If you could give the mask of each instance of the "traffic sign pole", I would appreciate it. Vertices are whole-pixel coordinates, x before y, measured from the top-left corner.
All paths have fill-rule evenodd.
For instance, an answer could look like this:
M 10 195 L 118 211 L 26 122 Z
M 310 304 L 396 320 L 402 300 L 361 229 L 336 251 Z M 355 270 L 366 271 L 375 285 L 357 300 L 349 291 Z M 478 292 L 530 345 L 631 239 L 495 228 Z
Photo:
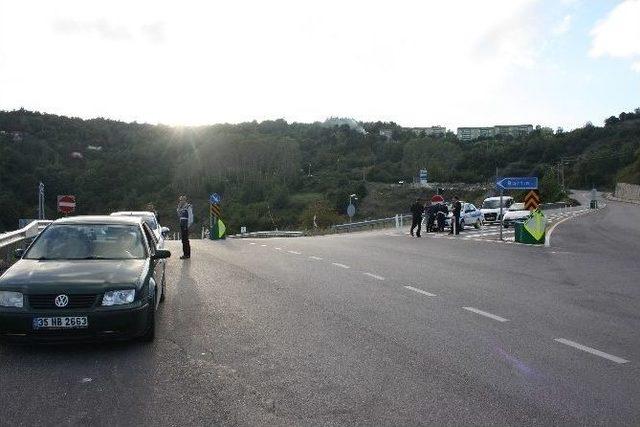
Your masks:
M 503 238 L 503 219 L 502 221 L 503 215 L 502 209 L 503 205 L 503 196 L 504 190 L 501 186 L 500 193 L 500 204 L 499 225 L 499 238 L 502 242 Z

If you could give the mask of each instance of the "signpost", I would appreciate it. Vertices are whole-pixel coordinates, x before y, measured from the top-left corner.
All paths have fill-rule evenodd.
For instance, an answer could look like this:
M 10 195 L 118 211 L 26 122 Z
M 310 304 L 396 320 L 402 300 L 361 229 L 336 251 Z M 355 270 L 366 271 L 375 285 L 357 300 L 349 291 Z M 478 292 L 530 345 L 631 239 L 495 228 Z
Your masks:
M 66 215 L 74 212 L 76 207 L 76 200 L 74 195 L 58 195 L 57 198 L 57 207 L 58 211 Z
M 525 205 L 525 209 L 532 211 L 536 210 L 538 207 L 540 202 L 540 198 L 538 190 L 530 190 L 525 197 L 524 201 Z
M 538 177 L 503 177 L 501 178 L 497 178 L 496 185 L 500 190 L 500 198 L 499 229 L 500 233 L 499 238 L 503 241 L 503 223 L 502 219 L 503 215 L 503 196 L 504 190 L 536 190 L 538 187 Z
M 209 238 L 212 240 L 224 239 L 226 229 L 224 224 L 221 219 L 221 209 L 220 205 L 221 197 L 218 193 L 214 193 L 209 196 L 210 208 L 210 225 Z

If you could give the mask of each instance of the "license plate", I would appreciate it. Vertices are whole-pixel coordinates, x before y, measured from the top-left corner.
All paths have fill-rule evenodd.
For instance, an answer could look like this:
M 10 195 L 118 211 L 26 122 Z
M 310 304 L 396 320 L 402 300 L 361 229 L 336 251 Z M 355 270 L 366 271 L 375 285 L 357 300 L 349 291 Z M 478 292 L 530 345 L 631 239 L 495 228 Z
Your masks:
M 88 318 L 85 316 L 79 317 L 73 316 L 75 317 L 49 317 L 33 318 L 33 329 L 63 329 L 86 328 L 88 327 Z

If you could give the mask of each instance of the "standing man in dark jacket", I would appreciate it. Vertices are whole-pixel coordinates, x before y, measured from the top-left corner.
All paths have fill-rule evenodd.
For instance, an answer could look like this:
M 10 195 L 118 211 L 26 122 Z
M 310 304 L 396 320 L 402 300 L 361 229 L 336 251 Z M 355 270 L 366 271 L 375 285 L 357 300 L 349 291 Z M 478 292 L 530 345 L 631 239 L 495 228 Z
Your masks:
M 420 202 L 419 198 L 412 204 L 410 209 L 412 214 L 412 225 L 410 231 L 411 236 L 414 236 L 414 229 L 417 227 L 416 237 L 421 237 L 421 229 L 422 215 L 424 211 L 424 206 Z
M 191 254 L 190 250 L 189 233 L 189 229 L 193 222 L 193 212 L 192 205 L 187 202 L 187 197 L 183 195 L 179 197 L 177 208 L 177 212 L 180 224 L 180 235 L 183 247 L 183 255 L 179 259 L 189 259 Z
M 460 202 L 457 196 L 454 196 L 453 199 L 452 210 L 453 214 L 451 224 L 451 230 L 449 234 L 459 235 L 461 209 L 462 207 Z

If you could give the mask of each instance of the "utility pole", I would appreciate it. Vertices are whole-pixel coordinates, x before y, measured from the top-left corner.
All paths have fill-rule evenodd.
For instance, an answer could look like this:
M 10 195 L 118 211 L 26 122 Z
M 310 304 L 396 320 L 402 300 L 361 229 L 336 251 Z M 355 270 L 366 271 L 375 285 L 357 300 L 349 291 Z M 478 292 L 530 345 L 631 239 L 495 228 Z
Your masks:
M 40 220 L 44 220 L 45 218 L 44 203 L 44 191 L 45 185 L 41 182 L 40 181 L 38 188 L 38 219 Z

